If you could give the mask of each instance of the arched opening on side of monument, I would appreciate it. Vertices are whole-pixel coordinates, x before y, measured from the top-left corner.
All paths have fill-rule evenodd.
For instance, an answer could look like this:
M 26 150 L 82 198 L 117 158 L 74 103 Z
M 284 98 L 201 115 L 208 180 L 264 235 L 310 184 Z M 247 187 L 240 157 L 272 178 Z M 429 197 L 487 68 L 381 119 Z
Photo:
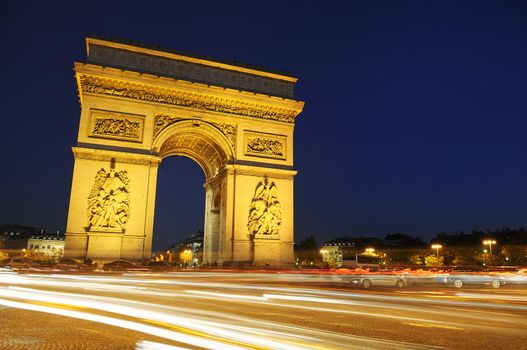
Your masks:
M 205 181 L 205 176 L 201 167 L 193 160 L 187 157 L 179 156 L 168 156 L 163 159 L 158 169 L 155 215 L 153 241 L 153 251 L 161 253 L 171 249 L 174 260 L 180 259 L 178 251 L 181 247 L 178 245 L 204 229 L 204 212 L 205 202 L 203 185 Z
M 206 184 L 205 225 L 204 229 L 205 235 L 205 242 L 206 240 L 204 255 L 204 262 L 213 267 L 223 262 L 222 257 L 224 251 L 223 240 L 220 235 L 222 202 L 222 191 L 221 184 Z

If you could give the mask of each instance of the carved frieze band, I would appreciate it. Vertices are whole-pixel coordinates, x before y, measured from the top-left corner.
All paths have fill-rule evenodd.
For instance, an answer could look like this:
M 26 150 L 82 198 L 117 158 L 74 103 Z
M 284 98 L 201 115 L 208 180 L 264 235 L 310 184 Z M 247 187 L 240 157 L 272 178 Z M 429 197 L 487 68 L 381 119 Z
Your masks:
M 178 121 L 183 120 L 191 120 L 188 118 L 182 118 L 163 114 L 159 114 L 155 116 L 154 132 L 153 136 L 154 140 L 159 134 L 163 130 L 170 125 Z M 236 126 L 231 124 L 225 123 L 221 123 L 209 122 L 218 128 L 227 138 L 234 150 L 235 148 L 236 130 Z
M 245 155 L 263 157 L 267 158 L 286 159 L 286 136 L 263 133 L 251 132 L 245 132 Z
M 259 104 L 227 99 L 196 93 L 148 86 L 142 84 L 128 83 L 85 75 L 80 75 L 80 85 L 83 93 L 89 93 L 127 98 L 145 101 L 186 107 L 209 111 L 240 115 L 289 123 L 294 123 L 298 111 L 286 108 L 281 108 Z
M 105 138 L 137 142 L 142 142 L 144 125 L 144 117 L 140 116 L 113 112 L 98 110 L 91 110 L 89 135 L 90 137 Z

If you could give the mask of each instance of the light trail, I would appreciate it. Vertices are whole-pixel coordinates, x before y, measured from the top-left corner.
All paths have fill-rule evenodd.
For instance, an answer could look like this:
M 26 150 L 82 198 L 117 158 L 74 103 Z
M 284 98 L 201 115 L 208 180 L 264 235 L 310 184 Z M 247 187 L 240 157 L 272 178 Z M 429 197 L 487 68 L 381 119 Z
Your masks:
M 286 350 L 309 349 L 426 349 L 430 344 L 383 339 L 383 333 L 364 336 L 318 328 L 316 318 L 330 320 L 338 327 L 339 320 L 351 325 L 353 319 L 360 319 L 367 324 L 390 324 L 397 328 L 432 329 L 438 332 L 481 332 L 485 334 L 496 332 L 496 323 L 500 324 L 499 333 L 512 337 L 521 337 L 527 325 L 525 314 L 527 300 L 521 295 L 462 292 L 423 291 L 412 294 L 399 291 L 395 294 L 306 288 L 301 284 L 286 286 L 249 284 L 245 275 L 236 282 L 201 281 L 193 280 L 203 278 L 202 274 L 192 274 L 181 281 L 179 274 L 147 275 L 143 274 L 111 275 L 16 274 L 0 271 L 0 305 L 87 320 L 141 332 L 176 342 L 177 346 L 155 342 L 142 342 L 137 345 L 139 350 L 181 349 L 180 344 L 213 349 L 282 349 Z M 258 282 L 265 281 L 268 275 L 262 274 Z M 220 274 L 223 279 L 233 274 Z M 269 280 L 277 280 L 272 275 Z M 491 310 L 501 311 L 501 315 Z M 207 278 L 216 276 L 210 273 Z

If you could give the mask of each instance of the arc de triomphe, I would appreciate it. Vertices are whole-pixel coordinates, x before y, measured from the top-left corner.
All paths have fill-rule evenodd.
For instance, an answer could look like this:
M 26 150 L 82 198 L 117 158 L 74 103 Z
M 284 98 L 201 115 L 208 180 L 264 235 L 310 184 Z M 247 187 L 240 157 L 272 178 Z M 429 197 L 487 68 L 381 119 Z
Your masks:
M 87 63 L 74 63 L 81 108 L 77 145 L 72 148 L 75 160 L 66 234 L 66 256 L 96 260 L 149 260 L 151 255 L 158 165 L 168 156 L 186 156 L 197 162 L 205 173 L 204 263 L 283 264 L 293 262 L 293 179 L 296 173 L 293 167 L 293 133 L 296 116 L 301 112 L 304 104 L 293 99 L 293 88 L 297 79 L 291 76 L 240 65 L 215 61 L 125 42 L 96 38 L 87 38 Z

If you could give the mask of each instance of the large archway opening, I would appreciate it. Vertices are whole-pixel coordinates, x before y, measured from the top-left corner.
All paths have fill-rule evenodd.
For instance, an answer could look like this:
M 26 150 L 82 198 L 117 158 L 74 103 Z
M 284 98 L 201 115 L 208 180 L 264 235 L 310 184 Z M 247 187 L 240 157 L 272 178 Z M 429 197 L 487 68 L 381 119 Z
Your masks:
M 199 165 L 193 160 L 187 157 L 171 156 L 165 158 L 160 166 L 158 171 L 156 205 L 156 212 L 154 224 L 153 249 L 156 252 L 166 251 L 171 245 L 182 241 L 199 230 L 203 231 L 204 223 L 205 191 L 203 187 L 205 176 Z
M 204 209 L 203 224 L 203 263 L 213 265 L 222 264 L 225 258 L 226 248 L 225 244 L 226 236 L 225 227 L 226 223 L 225 196 L 226 198 L 225 166 L 233 161 L 234 156 L 232 145 L 225 135 L 215 124 L 202 122 L 198 120 L 182 120 L 174 123 L 161 132 L 156 140 L 154 148 L 161 160 L 160 170 L 163 168 L 163 163 L 172 156 L 181 156 L 189 158 L 199 165 L 202 170 L 204 177 L 203 185 L 205 194 L 204 203 L 200 206 Z M 159 242 L 154 233 L 154 242 Z M 189 188 L 195 187 L 191 184 Z

